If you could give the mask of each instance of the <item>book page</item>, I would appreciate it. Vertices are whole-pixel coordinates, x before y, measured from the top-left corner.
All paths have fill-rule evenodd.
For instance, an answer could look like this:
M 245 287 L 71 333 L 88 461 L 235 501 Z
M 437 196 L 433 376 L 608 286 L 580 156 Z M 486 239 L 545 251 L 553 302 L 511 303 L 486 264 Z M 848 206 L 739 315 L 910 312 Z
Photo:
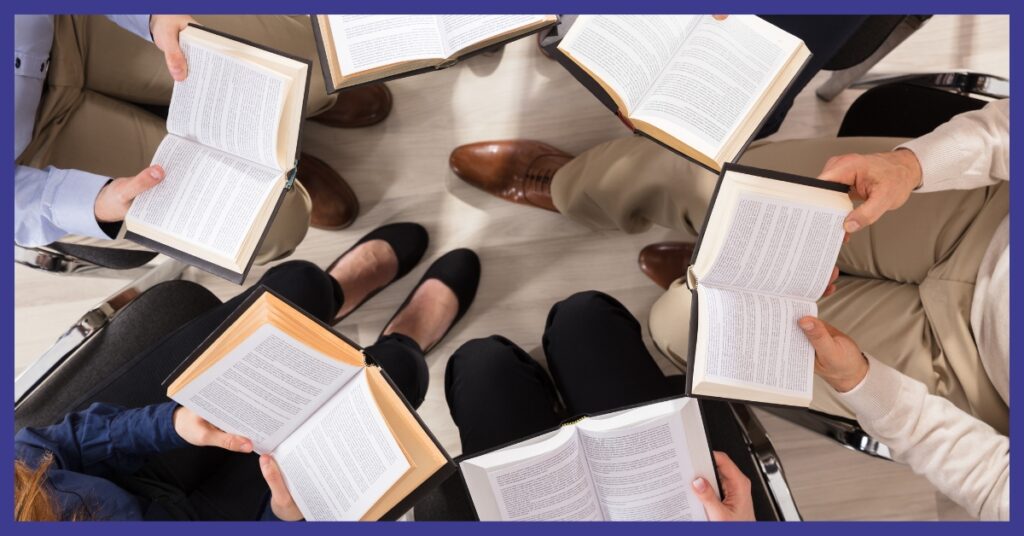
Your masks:
M 439 34 L 437 17 L 433 15 L 328 15 L 333 42 L 342 74 L 348 76 L 364 71 L 401 62 L 428 59 L 442 59 L 444 55 L 443 45 Z
M 593 75 L 597 77 L 618 94 L 630 115 L 634 112 L 645 94 L 660 76 L 661 72 L 674 56 L 681 45 L 684 38 L 700 20 L 700 16 L 682 15 L 580 15 L 558 47 Z
M 732 15 L 722 22 L 705 15 L 686 36 L 683 44 L 631 114 L 635 118 L 657 126 L 667 133 L 706 154 L 717 155 L 787 61 L 792 51 L 754 29 L 755 20 L 755 16 Z
M 704 509 L 692 490 L 691 483 L 699 475 L 714 482 L 714 474 L 704 462 L 703 472 L 698 475 L 691 458 L 688 433 L 704 434 L 699 418 L 695 429 L 687 430 L 679 407 L 673 407 L 686 401 L 672 401 L 625 411 L 607 419 L 598 418 L 586 419 L 577 426 L 586 456 L 595 490 L 604 511 L 605 519 L 611 521 L 671 521 L 706 520 Z M 651 406 L 661 406 L 665 411 L 651 412 L 657 408 Z M 704 456 L 709 457 L 709 450 L 704 448 Z
M 712 378 L 731 385 L 764 387 L 794 395 L 811 395 L 813 378 L 814 349 L 798 326 L 797 320 L 804 316 L 817 316 L 817 305 L 811 302 L 729 289 L 721 289 L 700 284 L 697 293 L 699 322 L 697 353 L 703 358 L 698 360 L 694 378 Z
M 305 346 L 272 325 L 268 324 L 261 327 L 202 374 L 190 382 L 174 395 L 173 399 L 224 431 L 252 439 L 255 452 L 268 453 L 295 430 L 343 385 L 363 369 L 344 364 Z
M 181 47 L 188 63 L 188 76 L 185 81 L 175 82 L 167 122 L 168 132 L 275 169 L 280 169 L 277 153 L 279 130 L 288 89 L 292 82 L 287 77 L 255 63 L 242 61 L 222 52 L 205 47 L 183 34 Z
M 828 207 L 811 205 L 755 193 L 740 192 L 734 207 L 729 209 L 732 214 L 722 244 L 707 273 L 700 274 L 700 282 L 707 286 L 726 287 L 786 296 L 791 298 L 816 301 L 825 290 L 834 267 L 845 233 L 842 224 L 848 211 Z
M 133 202 L 126 217 L 130 229 L 133 222 L 137 222 L 180 240 L 197 245 L 227 259 L 234 259 L 251 231 L 262 207 L 277 190 L 282 173 L 204 146 L 190 140 L 169 134 L 160 144 L 152 162 L 162 166 L 166 174 L 164 179 L 154 187 L 139 195 Z
M 481 520 L 538 521 L 602 520 L 601 508 L 592 489 L 585 458 L 574 427 L 566 426 L 542 442 L 527 441 L 525 446 L 516 445 L 461 462 L 463 474 Z
M 463 49 L 468 48 L 478 43 L 500 35 L 513 32 L 518 29 L 541 21 L 548 17 L 543 15 L 497 15 L 464 14 L 460 15 L 437 15 L 442 41 L 444 45 L 444 56 L 449 57 L 453 56 Z
M 275 449 L 274 456 L 281 469 L 293 498 L 307 521 L 329 521 L 358 520 L 412 467 L 375 405 L 364 370 L 360 368 L 360 373 L 328 401 L 297 430 Z

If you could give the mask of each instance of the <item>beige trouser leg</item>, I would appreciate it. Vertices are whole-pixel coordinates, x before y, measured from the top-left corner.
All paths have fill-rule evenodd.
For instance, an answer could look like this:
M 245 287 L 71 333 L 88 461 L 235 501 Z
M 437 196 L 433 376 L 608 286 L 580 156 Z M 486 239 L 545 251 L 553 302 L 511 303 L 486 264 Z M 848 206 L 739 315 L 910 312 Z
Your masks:
M 702 222 L 717 179 L 716 175 L 642 137 L 632 136 L 603 143 L 583 153 L 558 170 L 552 180 L 552 199 L 559 211 L 574 220 L 599 229 L 620 229 L 628 233 L 644 232 L 654 223 L 694 234 Z
M 865 232 L 855 234 L 841 252 L 838 262 L 842 274 L 835 294 L 819 302 L 819 316 L 850 335 L 863 350 L 925 384 L 931 392 L 944 397 L 1003 432 L 1007 429 L 1008 410 L 983 371 L 970 328 L 970 308 L 978 265 L 997 226 L 1008 212 L 1008 188 L 1004 185 L 983 189 L 914 195 L 899 211 L 891 212 Z M 879 138 L 801 140 L 765 144 L 749 151 L 742 160 L 745 164 L 807 175 L 815 175 L 829 156 L 851 152 L 873 152 L 891 149 L 900 140 Z M 687 333 L 677 327 L 688 325 L 690 294 L 680 280 L 652 308 L 650 327 L 655 344 L 677 361 L 686 356 Z M 836 415 L 853 417 L 826 385 L 816 378 L 813 409 Z
M 172 85 L 162 55 L 155 47 L 140 40 L 102 17 L 56 16 L 55 35 L 46 91 L 40 107 L 33 140 L 18 162 L 35 167 L 52 166 L 82 170 L 113 177 L 134 175 L 149 164 L 159 144 L 166 134 L 164 119 L 122 99 L 153 104 L 168 104 Z M 311 205 L 308 193 L 297 183 L 288 193 L 255 260 L 261 264 L 286 256 L 302 241 L 308 228 Z M 124 240 L 108 241 L 71 236 L 61 241 L 115 247 L 138 248 L 135 244 Z M 326 99 L 320 99 L 318 106 L 330 106 Z M 273 24 L 258 24 L 259 28 L 267 29 Z

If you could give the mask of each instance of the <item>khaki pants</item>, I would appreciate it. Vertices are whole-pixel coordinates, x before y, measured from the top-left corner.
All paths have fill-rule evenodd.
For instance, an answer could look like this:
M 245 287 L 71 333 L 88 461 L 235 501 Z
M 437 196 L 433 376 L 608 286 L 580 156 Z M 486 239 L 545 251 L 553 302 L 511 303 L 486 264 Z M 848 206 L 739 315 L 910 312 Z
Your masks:
M 1009 210 L 1008 186 L 1003 184 L 983 189 L 916 194 L 898 211 L 888 213 L 867 231 L 856 233 L 842 249 L 838 261 L 841 274 L 835 294 L 819 302 L 820 316 L 851 336 L 868 353 L 925 384 L 931 393 L 940 395 L 1006 434 L 1008 427 L 1008 409 L 984 373 L 970 326 L 970 308 L 979 264 L 994 232 Z M 695 235 L 702 223 L 717 176 L 642 138 L 627 138 L 603 144 L 571 162 L 556 174 L 552 187 L 555 205 L 570 217 L 600 227 L 639 232 L 654 223 Z M 903 140 L 888 138 L 829 138 L 756 144 L 740 160 L 745 164 L 815 177 L 830 156 L 852 152 L 865 153 L 889 150 Z M 653 305 L 649 323 L 653 340 L 658 348 L 677 364 L 685 367 L 691 294 L 679 280 Z M 821 379 L 816 378 L 812 409 L 846 417 L 853 416 Z
M 78 169 L 112 177 L 133 176 L 149 165 L 158 146 L 166 134 L 164 119 L 138 105 L 167 106 L 174 86 L 161 51 L 101 16 L 55 16 L 51 62 L 32 140 L 19 159 L 19 164 L 40 168 L 50 165 L 60 168 Z M 310 22 L 307 16 L 201 16 L 196 19 L 207 26 L 302 57 L 317 58 Z M 297 182 L 287 195 L 254 262 L 264 263 L 289 255 L 304 237 L 308 229 L 311 204 L 308 192 Z M 314 62 L 306 115 L 315 115 L 330 108 L 335 98 L 326 94 L 321 68 Z M 110 241 L 71 236 L 61 241 L 130 248 L 140 247 L 123 240 Z

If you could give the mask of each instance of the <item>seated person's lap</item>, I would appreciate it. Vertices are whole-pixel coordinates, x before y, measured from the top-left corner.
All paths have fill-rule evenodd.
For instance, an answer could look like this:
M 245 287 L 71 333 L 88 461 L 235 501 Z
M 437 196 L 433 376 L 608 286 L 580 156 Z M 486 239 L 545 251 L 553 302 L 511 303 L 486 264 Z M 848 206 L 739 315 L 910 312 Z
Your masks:
M 614 298 L 599 292 L 583 292 L 556 304 L 549 315 L 543 343 L 553 382 L 540 365 L 527 353 L 506 339 L 497 336 L 468 342 L 452 355 L 446 374 L 446 393 L 453 417 L 460 430 L 464 453 L 475 452 L 517 440 L 557 425 L 563 418 L 579 414 L 601 412 L 681 393 L 681 389 L 663 375 L 644 345 L 638 321 Z M 566 404 L 564 413 L 558 410 L 558 392 Z

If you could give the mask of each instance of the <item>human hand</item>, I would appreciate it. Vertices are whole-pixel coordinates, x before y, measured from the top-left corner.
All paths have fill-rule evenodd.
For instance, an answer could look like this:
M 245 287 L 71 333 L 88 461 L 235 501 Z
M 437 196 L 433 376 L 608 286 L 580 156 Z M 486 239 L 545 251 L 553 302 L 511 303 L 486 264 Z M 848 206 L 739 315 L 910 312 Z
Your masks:
M 861 383 L 868 371 L 869 366 L 866 358 L 855 342 L 842 332 L 817 318 L 810 316 L 805 316 L 799 320 L 799 325 L 815 350 L 815 373 L 824 379 L 832 388 L 841 393 L 849 391 Z
M 175 410 L 173 417 L 174 428 L 180 437 L 190 444 L 196 446 L 210 446 L 219 447 L 233 452 L 248 453 L 253 451 L 252 442 L 246 438 L 237 435 L 229 434 L 214 426 L 187 408 L 180 407 Z
M 189 23 L 197 23 L 193 17 L 186 15 L 151 15 L 150 20 L 150 30 L 154 43 L 164 54 L 168 70 L 175 81 L 184 81 L 187 76 L 187 63 L 179 43 L 179 33 L 187 27 Z
M 706 479 L 698 477 L 692 484 L 693 489 L 704 508 L 710 521 L 755 521 L 750 481 L 724 452 L 714 451 L 713 455 L 723 490 L 724 499 L 720 499 L 714 489 Z
M 874 223 L 887 211 L 898 208 L 906 202 L 910 195 L 922 182 L 922 171 L 920 163 L 912 151 L 905 149 L 899 149 L 890 152 L 870 154 L 850 154 L 833 157 L 827 161 L 819 177 L 823 180 L 845 184 L 851 186 L 851 194 L 865 201 L 848 214 L 844 223 L 844 228 L 847 233 L 853 233 Z
M 284 521 L 298 521 L 303 519 L 303 515 L 294 501 L 284 482 L 282 474 L 273 457 L 269 455 L 261 455 L 259 460 L 261 471 L 271 491 L 270 507 L 275 516 Z
M 94 202 L 94 214 L 98 222 L 118 222 L 124 219 L 133 201 L 137 196 L 153 187 L 165 178 L 165 173 L 160 165 L 152 165 L 133 177 L 116 178 L 101 188 Z

